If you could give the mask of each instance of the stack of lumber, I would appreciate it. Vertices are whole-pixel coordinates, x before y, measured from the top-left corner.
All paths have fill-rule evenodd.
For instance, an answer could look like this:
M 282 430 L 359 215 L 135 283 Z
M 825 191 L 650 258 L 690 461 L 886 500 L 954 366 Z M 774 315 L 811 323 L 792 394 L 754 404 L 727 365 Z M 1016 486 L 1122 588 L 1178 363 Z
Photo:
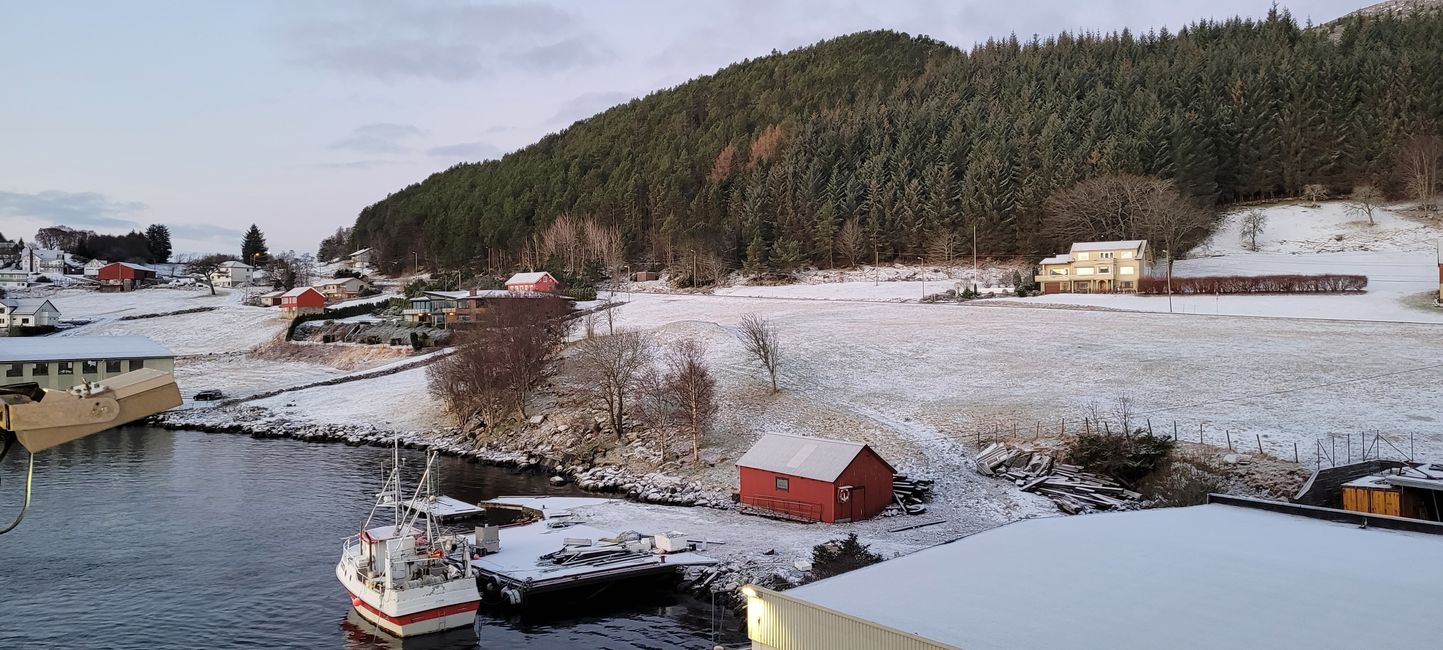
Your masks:
M 978 473 L 1010 480 L 1024 491 L 1042 494 L 1052 499 L 1063 512 L 1076 514 L 1095 509 L 1114 509 L 1141 498 L 1140 494 L 1128 489 L 1112 478 L 1084 471 L 1082 467 L 1058 462 L 1049 454 L 1001 443 L 993 443 L 976 456 Z
M 893 480 L 894 503 L 906 514 L 917 515 L 927 511 L 923 501 L 929 499 L 933 485 L 933 481 L 929 479 L 913 479 L 901 474 L 895 474 Z

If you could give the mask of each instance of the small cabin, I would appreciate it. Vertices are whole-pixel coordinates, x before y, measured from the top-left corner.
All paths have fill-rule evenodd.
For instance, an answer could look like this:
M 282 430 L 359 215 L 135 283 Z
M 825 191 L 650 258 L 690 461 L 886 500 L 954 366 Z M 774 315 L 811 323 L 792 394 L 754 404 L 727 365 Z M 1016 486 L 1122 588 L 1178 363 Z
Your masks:
M 540 272 L 517 273 L 507 280 L 505 286 L 508 291 L 554 293 L 559 289 L 559 282 L 548 272 Z
M 738 461 L 741 504 L 792 519 L 833 523 L 863 520 L 877 515 L 893 502 L 892 483 L 896 470 L 868 445 L 853 442 L 779 434 L 766 434 Z
M 289 318 L 293 318 L 300 315 L 321 313 L 325 311 L 326 298 L 316 288 L 307 286 L 292 289 L 282 294 L 280 300 L 280 305 L 283 315 Z
M 1443 500 L 1443 464 L 1435 463 L 1431 464 L 1423 463 L 1388 470 L 1356 479 L 1342 484 L 1342 505 L 1344 510 L 1366 513 L 1433 521 L 1443 521 L 1443 514 L 1439 505 Z

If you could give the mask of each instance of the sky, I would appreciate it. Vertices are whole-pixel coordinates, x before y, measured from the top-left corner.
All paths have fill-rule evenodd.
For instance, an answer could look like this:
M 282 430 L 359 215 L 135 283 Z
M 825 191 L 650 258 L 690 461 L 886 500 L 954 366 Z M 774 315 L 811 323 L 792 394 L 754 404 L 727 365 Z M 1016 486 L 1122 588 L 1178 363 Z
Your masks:
M 965 48 L 991 37 L 1182 26 L 1197 19 L 1265 15 L 1270 0 L 1041 0 L 841 2 L 740 0 L 733 2 L 519 2 L 368 0 L 249 0 L 244 2 L 3 0 L 0 40 L 0 235 L 30 239 L 39 227 L 55 224 L 118 233 L 157 222 L 170 226 L 177 253 L 236 252 L 243 229 L 257 223 L 273 250 L 314 251 L 320 237 L 352 223 L 360 209 L 453 164 L 499 157 L 615 104 L 709 73 L 734 62 L 862 30 L 887 29 L 926 35 Z M 1367 4 L 1371 0 L 1316 0 L 1280 3 L 1302 21 L 1325 22 Z

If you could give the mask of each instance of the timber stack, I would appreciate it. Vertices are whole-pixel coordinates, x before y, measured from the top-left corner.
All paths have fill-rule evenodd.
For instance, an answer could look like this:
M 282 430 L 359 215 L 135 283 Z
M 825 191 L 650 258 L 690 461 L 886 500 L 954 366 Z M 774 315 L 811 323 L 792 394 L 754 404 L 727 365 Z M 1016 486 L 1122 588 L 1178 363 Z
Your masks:
M 1062 512 L 1076 514 L 1096 509 L 1118 509 L 1142 498 L 1140 494 L 1127 488 L 1113 478 L 1084 471 L 1081 466 L 1058 462 L 1049 454 L 1002 443 L 993 443 L 976 456 L 978 473 L 1013 481 L 1022 491 L 1039 493 L 1052 499 Z

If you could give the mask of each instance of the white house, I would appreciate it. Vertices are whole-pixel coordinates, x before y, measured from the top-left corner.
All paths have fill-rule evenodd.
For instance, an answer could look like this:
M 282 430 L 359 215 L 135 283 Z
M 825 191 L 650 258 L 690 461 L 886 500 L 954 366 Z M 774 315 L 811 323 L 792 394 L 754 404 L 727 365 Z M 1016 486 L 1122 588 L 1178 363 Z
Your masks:
M 315 288 L 323 294 L 328 301 L 346 300 L 358 297 L 358 295 L 368 289 L 369 285 L 362 279 L 351 277 L 333 279 L 315 283 Z
M 0 329 L 8 329 L 20 327 L 53 327 L 58 325 L 60 320 L 60 312 L 49 300 L 41 298 L 13 298 L 11 299 L 0 299 Z
M 21 269 L 34 273 L 44 273 L 65 274 L 68 255 L 63 251 L 56 249 L 37 248 L 32 246 L 27 246 L 20 254 L 19 264 Z
M 30 273 L 22 269 L 12 269 L 0 269 L 0 288 L 26 288 L 29 284 Z
M 251 283 L 255 268 L 242 262 L 232 260 L 221 263 L 211 276 L 214 286 L 218 288 L 228 288 L 247 285 Z
M 94 278 L 98 277 L 99 269 L 107 265 L 107 261 L 99 259 L 92 259 L 83 266 L 83 273 L 85 277 Z

